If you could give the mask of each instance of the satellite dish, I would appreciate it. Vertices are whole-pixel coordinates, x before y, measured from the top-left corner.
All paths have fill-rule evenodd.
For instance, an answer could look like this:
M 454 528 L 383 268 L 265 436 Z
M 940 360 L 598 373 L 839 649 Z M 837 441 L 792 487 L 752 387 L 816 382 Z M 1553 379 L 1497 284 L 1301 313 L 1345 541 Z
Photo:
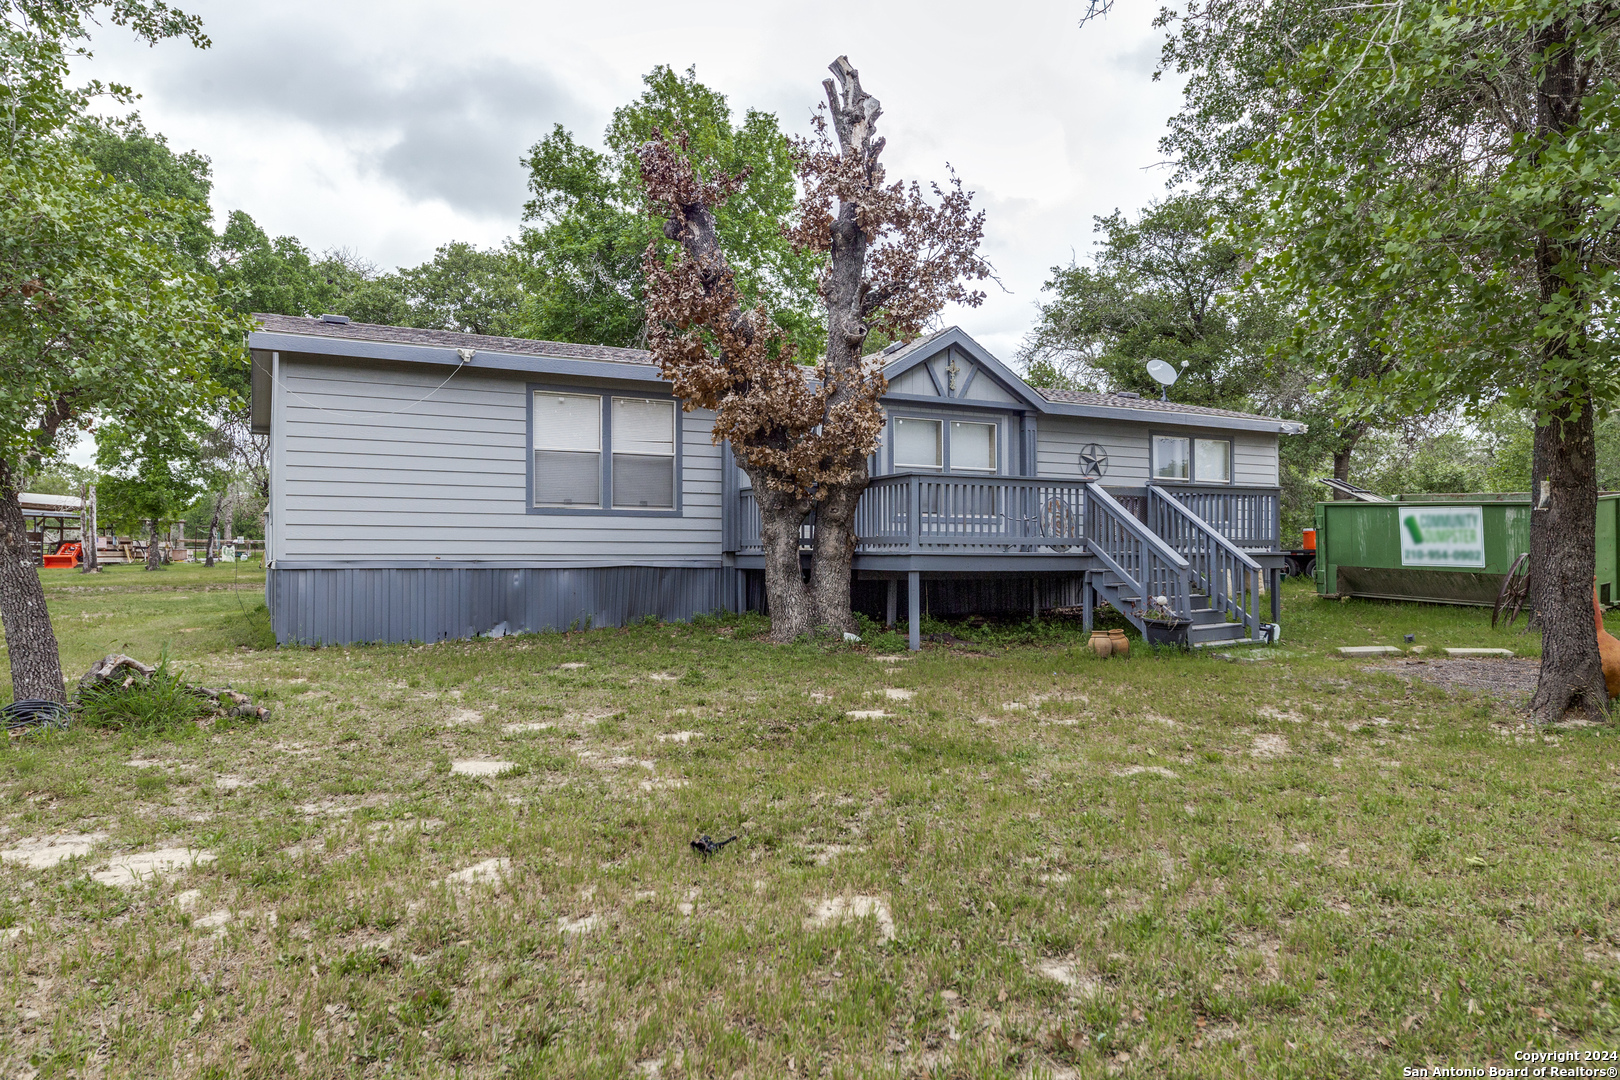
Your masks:
M 1176 382 L 1180 373 L 1174 366 L 1160 359 L 1152 359 L 1147 362 L 1147 369 L 1150 376 L 1164 388 L 1161 392 L 1161 400 L 1167 400 L 1167 388 Z

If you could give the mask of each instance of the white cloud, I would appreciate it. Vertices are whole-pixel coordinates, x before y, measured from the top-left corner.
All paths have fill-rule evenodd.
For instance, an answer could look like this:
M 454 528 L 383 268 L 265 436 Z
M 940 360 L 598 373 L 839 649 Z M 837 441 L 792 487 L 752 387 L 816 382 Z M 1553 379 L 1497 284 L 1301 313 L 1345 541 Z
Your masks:
M 646 0 L 591 5 L 484 2 L 455 4 L 290 0 L 268 5 L 206 0 L 181 5 L 201 15 L 215 46 L 203 52 L 174 41 L 146 49 L 113 26 L 99 34 L 86 74 L 135 85 L 148 126 L 213 159 L 217 210 L 245 209 L 270 232 L 295 235 L 312 248 L 347 247 L 382 265 L 415 264 L 453 238 L 489 245 L 517 232 L 524 192 L 520 155 L 557 122 L 595 145 L 613 110 L 639 93 L 641 76 L 656 64 L 697 68 L 699 79 L 728 95 L 732 105 L 776 111 L 786 130 L 804 132 L 831 59 L 846 51 L 883 107 L 891 177 L 942 179 L 949 161 L 988 211 L 986 248 L 1009 292 L 994 290 L 980 309 L 945 315 L 1008 360 L 1029 325 L 1048 268 L 1092 249 L 1092 216 L 1141 206 L 1164 190 L 1156 142 L 1178 100 L 1178 83 L 1150 81 L 1162 33 L 1150 27 L 1158 5 L 1122 3 L 1108 19 L 1079 28 L 1077 4 L 872 3 L 859 8 L 859 23 L 827 17 L 840 9 L 804 3 L 716 3 L 697 10 Z

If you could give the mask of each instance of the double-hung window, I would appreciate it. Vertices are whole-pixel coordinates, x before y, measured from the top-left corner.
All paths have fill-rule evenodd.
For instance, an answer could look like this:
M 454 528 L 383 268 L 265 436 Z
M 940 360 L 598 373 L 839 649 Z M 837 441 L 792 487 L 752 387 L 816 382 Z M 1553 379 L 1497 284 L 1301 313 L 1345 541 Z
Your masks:
M 942 469 L 943 465 L 942 425 L 941 421 L 904 417 L 898 417 L 893 419 L 893 460 L 896 468 Z
M 675 409 L 673 400 L 614 397 L 612 401 L 611 436 L 612 446 L 612 500 L 614 508 L 635 509 L 672 509 L 675 505 Z
M 997 425 L 988 423 L 952 421 L 950 428 L 950 468 L 952 472 L 961 471 L 994 473 L 997 469 L 996 454 L 996 441 Z
M 602 506 L 602 399 L 600 395 L 538 391 L 533 394 L 533 504 L 537 507 L 577 508 Z
M 677 405 L 672 399 L 631 397 L 537 389 L 532 395 L 532 505 L 538 509 L 584 510 L 673 511 L 677 506 Z

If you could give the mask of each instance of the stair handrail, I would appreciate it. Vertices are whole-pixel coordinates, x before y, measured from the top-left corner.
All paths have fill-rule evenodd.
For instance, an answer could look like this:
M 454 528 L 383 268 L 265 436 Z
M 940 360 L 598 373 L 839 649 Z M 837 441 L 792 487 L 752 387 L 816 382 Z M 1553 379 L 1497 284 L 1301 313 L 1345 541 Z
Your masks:
M 1244 551 L 1184 504 L 1156 485 L 1149 485 L 1148 502 L 1150 520 L 1155 511 L 1179 516 L 1187 525 L 1224 554 L 1241 569 L 1255 573 L 1254 581 L 1258 582 L 1262 567 Z M 1189 559 L 1192 573 L 1197 577 L 1213 603 L 1217 597 L 1224 597 L 1228 610 L 1233 606 L 1221 582 L 1212 579 L 1212 575 L 1204 572 L 1193 565 L 1197 560 Z M 1251 636 L 1257 637 L 1259 633 L 1258 613 L 1240 598 L 1235 612 L 1249 628 Z M 1248 592 L 1247 576 L 1242 590 Z
M 1085 539 L 1087 548 L 1114 574 L 1136 590 L 1136 595 L 1145 605 L 1151 602 L 1149 583 L 1138 579 L 1101 544 L 1105 531 L 1092 525 L 1104 522 L 1118 526 L 1142 547 L 1147 566 L 1155 559 L 1167 569 L 1166 598 L 1173 614 L 1184 619 L 1192 618 L 1188 582 L 1190 564 L 1165 541 L 1125 508 L 1099 483 L 1093 481 L 1086 484 Z

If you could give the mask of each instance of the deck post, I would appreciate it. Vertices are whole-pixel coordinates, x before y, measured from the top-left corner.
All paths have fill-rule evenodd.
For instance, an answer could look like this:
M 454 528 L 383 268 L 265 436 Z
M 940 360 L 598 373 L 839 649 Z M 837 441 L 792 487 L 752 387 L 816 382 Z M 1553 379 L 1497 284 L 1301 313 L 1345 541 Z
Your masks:
M 920 572 L 910 570 L 907 575 L 909 634 L 908 647 L 910 651 L 920 651 L 921 643 L 920 629 L 921 603 Z
M 1082 607 L 1083 631 L 1089 635 L 1093 628 L 1093 623 L 1095 603 L 1094 591 L 1092 583 L 1092 571 L 1086 571 L 1083 576 L 1082 589 Z
M 1281 568 L 1272 568 L 1268 574 L 1270 579 L 1269 584 L 1270 592 L 1271 620 L 1272 624 L 1280 624 L 1281 602 L 1280 586 L 1281 578 Z
M 1040 600 L 1040 583 L 1038 578 L 1031 577 L 1032 595 L 1032 621 L 1038 621 L 1040 617 L 1042 608 Z
M 896 624 L 897 615 L 898 579 L 891 577 L 886 582 L 886 616 L 885 625 L 887 629 L 893 629 Z

